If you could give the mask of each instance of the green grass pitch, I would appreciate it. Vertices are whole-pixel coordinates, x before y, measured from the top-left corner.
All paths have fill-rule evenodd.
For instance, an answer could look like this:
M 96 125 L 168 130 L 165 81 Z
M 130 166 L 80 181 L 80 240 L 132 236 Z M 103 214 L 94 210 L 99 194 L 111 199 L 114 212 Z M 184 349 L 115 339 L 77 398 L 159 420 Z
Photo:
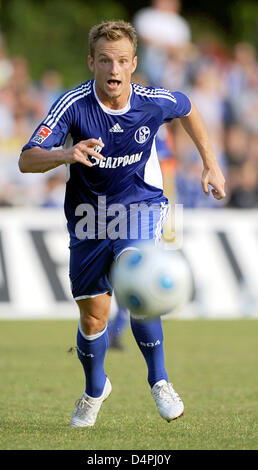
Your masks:
M 147 369 L 129 328 L 124 336 L 125 352 L 109 350 L 105 362 L 106 372 L 111 380 L 113 388 L 112 394 L 102 407 L 94 428 L 79 429 L 68 427 L 75 401 L 82 393 L 84 386 L 82 369 L 76 355 L 67 353 L 68 349 L 76 344 L 77 321 L 70 320 L 20 321 L 0 321 L 0 368 L 1 372 L 0 389 L 0 449 L 13 450 L 27 449 L 32 450 L 93 450 L 188 450 L 192 449 L 211 450 L 253 450 L 258 448 L 258 320 L 164 320 L 165 351 L 166 364 L 170 380 L 185 403 L 185 416 L 168 424 L 159 417 L 147 383 Z

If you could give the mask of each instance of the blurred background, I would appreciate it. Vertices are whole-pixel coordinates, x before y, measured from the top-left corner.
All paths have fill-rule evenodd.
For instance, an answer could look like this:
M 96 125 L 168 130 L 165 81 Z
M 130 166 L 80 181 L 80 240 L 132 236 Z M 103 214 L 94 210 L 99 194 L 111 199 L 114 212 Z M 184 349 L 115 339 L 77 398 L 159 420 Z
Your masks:
M 71 308 L 67 263 L 68 253 L 62 209 L 65 189 L 65 168 L 61 167 L 45 174 L 20 174 L 17 164 L 20 152 L 35 128 L 45 117 L 51 104 L 65 91 L 91 78 L 87 63 L 89 29 L 101 20 L 122 19 L 134 23 L 139 39 L 138 50 L 139 64 L 134 77 L 135 82 L 152 86 L 162 86 L 171 90 L 184 92 L 194 101 L 206 124 L 216 154 L 227 180 L 227 197 L 219 202 L 203 194 L 200 182 L 202 167 L 199 155 L 177 121 L 161 127 L 158 137 L 158 152 L 162 168 L 166 193 L 172 203 L 184 204 L 185 236 L 183 247 L 193 270 L 195 285 L 193 296 L 196 306 L 194 315 L 258 315 L 257 302 L 257 259 L 258 223 L 257 219 L 258 199 L 258 67 L 257 58 L 258 36 L 258 3 L 254 0 L 232 0 L 212 2 L 201 0 L 158 0 L 150 2 L 138 0 L 137 5 L 129 1 L 108 1 L 96 0 L 92 3 L 84 0 L 0 0 L 0 301 L 0 314 L 9 316 L 14 311 L 31 314 L 58 311 L 64 313 L 67 304 Z M 206 272 L 216 272 L 216 283 Z

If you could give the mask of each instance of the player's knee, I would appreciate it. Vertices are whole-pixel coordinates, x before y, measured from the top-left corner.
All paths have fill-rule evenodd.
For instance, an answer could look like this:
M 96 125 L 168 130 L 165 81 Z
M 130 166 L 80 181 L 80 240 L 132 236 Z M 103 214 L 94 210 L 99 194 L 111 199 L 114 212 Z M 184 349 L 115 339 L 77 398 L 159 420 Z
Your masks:
M 88 335 L 93 335 L 101 331 L 105 328 L 107 321 L 106 317 L 105 315 L 101 316 L 98 315 L 94 315 L 94 313 L 89 313 L 81 310 L 80 313 L 80 320 L 83 331 Z
M 93 298 L 85 299 L 77 302 L 80 312 L 80 320 L 83 331 L 88 335 L 93 335 L 102 331 L 105 327 L 107 323 L 109 315 L 110 309 L 110 296 L 104 295 Z
M 97 318 L 89 314 L 85 315 L 81 313 L 80 318 L 82 328 L 86 335 L 93 335 L 99 332 L 104 329 L 106 324 L 106 320 Z

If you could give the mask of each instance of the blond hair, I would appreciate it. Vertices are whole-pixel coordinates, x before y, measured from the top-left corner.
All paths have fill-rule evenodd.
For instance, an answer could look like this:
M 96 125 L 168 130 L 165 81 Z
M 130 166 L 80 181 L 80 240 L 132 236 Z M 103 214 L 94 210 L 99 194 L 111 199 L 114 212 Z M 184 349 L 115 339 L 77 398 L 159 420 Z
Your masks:
M 129 39 L 133 46 L 134 55 L 135 55 L 137 46 L 137 37 L 136 32 L 134 28 L 131 24 L 126 22 L 122 20 L 114 21 L 103 22 L 99 24 L 92 27 L 89 33 L 89 50 L 92 57 L 94 56 L 96 42 L 102 37 L 103 37 L 110 41 L 116 41 L 121 39 L 125 37 Z

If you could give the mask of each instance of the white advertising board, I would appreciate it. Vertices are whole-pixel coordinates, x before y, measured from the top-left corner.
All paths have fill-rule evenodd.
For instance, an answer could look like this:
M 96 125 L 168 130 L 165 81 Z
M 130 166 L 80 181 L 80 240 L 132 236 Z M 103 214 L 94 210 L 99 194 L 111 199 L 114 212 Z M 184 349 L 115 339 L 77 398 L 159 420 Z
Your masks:
M 193 290 L 191 303 L 184 311 L 177 313 L 176 318 L 238 318 L 245 317 L 258 318 L 258 210 L 247 211 L 223 209 L 214 210 L 183 210 L 183 234 L 180 247 L 189 263 L 193 276 Z M 78 318 L 78 309 L 71 296 L 69 277 L 69 241 L 63 210 L 49 209 L 7 209 L 0 209 L 0 319 L 53 318 Z

